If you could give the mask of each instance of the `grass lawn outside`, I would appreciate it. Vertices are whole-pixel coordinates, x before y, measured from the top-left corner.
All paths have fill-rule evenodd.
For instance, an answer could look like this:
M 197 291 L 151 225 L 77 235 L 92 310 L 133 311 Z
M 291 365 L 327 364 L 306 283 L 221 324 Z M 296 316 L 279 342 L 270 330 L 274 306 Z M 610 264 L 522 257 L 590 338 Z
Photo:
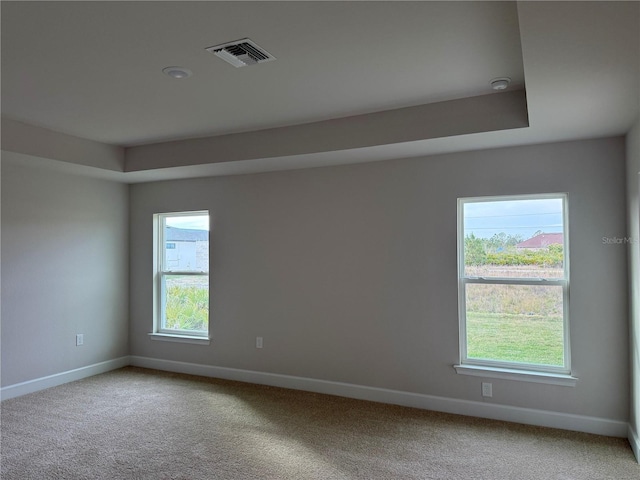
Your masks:
M 467 358 L 487 359 L 500 361 L 539 364 L 544 365 L 563 366 L 563 321 L 562 316 L 549 315 L 545 316 L 480 312 L 475 311 L 467 311 Z

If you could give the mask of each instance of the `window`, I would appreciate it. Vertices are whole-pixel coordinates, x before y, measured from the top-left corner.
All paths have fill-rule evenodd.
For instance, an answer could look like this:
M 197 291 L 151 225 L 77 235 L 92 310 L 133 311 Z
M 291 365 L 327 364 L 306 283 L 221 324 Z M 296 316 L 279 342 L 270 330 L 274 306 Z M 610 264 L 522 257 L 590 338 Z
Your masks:
M 209 215 L 206 211 L 154 214 L 155 283 L 154 288 L 154 334 L 185 337 L 208 337 L 209 331 Z
M 569 270 L 566 194 L 509 197 L 469 198 L 459 200 L 458 219 L 460 350 L 460 367 L 468 366 L 488 369 L 563 375 L 570 374 L 569 328 L 568 316 Z

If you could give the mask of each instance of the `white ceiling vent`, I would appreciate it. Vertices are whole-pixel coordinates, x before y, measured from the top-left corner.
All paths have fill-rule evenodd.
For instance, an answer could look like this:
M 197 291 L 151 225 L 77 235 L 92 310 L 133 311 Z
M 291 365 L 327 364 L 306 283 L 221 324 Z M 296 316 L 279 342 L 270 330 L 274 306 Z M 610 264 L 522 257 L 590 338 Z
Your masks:
M 276 58 L 247 38 L 239 40 L 206 48 L 206 50 L 214 54 L 236 67 L 241 67 L 263 63 L 275 60 Z

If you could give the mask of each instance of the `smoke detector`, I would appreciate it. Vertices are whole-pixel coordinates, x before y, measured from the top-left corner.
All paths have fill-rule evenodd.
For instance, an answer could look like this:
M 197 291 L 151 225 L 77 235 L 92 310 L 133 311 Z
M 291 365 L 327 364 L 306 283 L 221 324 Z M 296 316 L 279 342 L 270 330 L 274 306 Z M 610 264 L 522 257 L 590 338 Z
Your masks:
M 206 50 L 221 58 L 237 68 L 263 63 L 275 60 L 275 57 L 249 39 L 245 38 L 243 39 L 214 46 L 206 48 Z
M 490 84 L 493 90 L 504 90 L 508 87 L 511 82 L 511 78 L 507 77 L 499 77 L 501 78 L 496 78 L 491 81 Z
M 175 66 L 170 66 L 172 67 L 167 67 L 162 70 L 162 72 L 176 79 L 181 79 L 190 77 L 192 75 L 191 71 L 183 67 Z

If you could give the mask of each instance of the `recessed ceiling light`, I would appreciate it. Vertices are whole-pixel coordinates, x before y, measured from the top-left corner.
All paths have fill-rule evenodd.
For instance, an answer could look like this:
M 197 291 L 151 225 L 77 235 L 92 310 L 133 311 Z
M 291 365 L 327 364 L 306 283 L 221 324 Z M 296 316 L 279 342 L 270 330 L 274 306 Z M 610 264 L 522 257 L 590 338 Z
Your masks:
M 499 77 L 501 78 L 496 78 L 491 81 L 490 84 L 493 90 L 505 90 L 509 85 L 511 81 L 512 80 L 508 77 Z
M 163 69 L 162 71 L 173 78 L 180 79 L 189 77 L 193 74 L 191 71 L 185 68 L 177 66 L 171 66 Z

